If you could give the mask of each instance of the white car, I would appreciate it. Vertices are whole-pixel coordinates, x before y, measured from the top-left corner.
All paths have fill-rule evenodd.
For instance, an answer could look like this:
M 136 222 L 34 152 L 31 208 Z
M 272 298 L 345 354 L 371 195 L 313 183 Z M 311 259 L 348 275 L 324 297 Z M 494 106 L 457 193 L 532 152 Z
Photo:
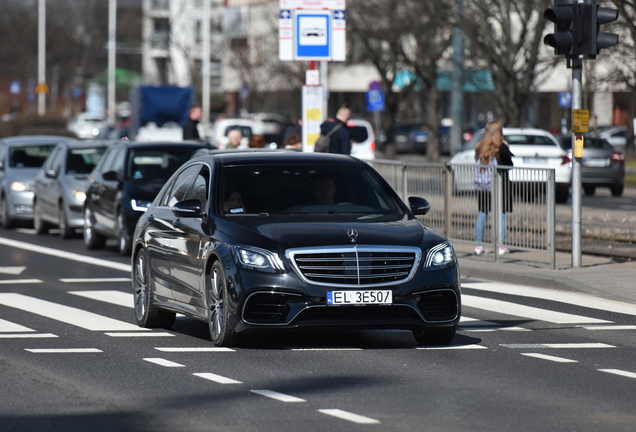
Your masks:
M 614 149 L 618 152 L 625 153 L 627 130 L 627 126 L 612 126 L 598 131 L 597 136 L 605 139 L 611 144 Z M 589 132 L 593 135 L 593 130 Z M 636 137 L 635 140 L 636 143 Z
M 347 127 L 364 127 L 367 132 L 367 139 L 361 142 L 352 144 L 351 155 L 363 160 L 371 160 L 375 159 L 375 148 L 376 150 L 375 135 L 373 129 L 370 123 L 364 120 L 352 119 L 347 122 Z
M 255 127 L 254 121 L 249 119 L 235 118 L 230 118 L 228 119 L 222 119 L 215 121 L 211 139 L 211 143 L 220 149 L 225 149 L 229 141 L 227 136 L 230 130 L 237 129 L 242 133 L 243 137 L 238 148 L 241 149 L 245 149 L 249 148 L 249 139 L 252 135 Z
M 76 134 L 79 139 L 91 139 L 96 138 L 99 133 L 101 128 L 107 125 L 107 121 L 104 117 L 97 115 L 85 113 L 80 113 L 70 120 L 67 125 L 67 130 L 68 130 Z
M 545 130 L 528 128 L 503 128 L 504 140 L 510 145 L 510 149 L 514 156 L 512 160 L 515 167 L 520 168 L 551 168 L 555 169 L 556 197 L 556 202 L 561 203 L 567 202 L 571 183 L 572 163 L 567 151 L 562 148 L 555 137 Z M 464 144 L 460 152 L 451 158 L 449 162 L 452 165 L 475 165 L 475 147 L 482 137 L 484 133 L 483 129 L 476 132 L 470 141 Z M 474 170 L 458 167 L 453 169 L 453 192 L 465 192 L 474 191 Z M 527 178 L 521 178 L 527 174 L 520 170 L 511 170 L 510 181 L 527 182 Z M 534 177 L 532 181 L 543 181 L 546 179 Z

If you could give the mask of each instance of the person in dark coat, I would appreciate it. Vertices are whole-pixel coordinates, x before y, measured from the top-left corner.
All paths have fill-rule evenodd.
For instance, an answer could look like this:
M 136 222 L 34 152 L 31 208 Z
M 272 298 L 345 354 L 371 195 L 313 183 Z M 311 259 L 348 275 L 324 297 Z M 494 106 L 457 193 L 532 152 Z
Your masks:
M 331 118 L 321 124 L 320 128 L 321 130 L 321 134 L 325 135 L 338 125 L 341 125 L 338 130 L 331 135 L 330 153 L 350 155 L 351 151 L 351 145 L 349 131 L 346 124 L 352 114 L 348 107 L 344 106 L 338 110 L 335 118 Z
M 201 140 L 198 130 L 197 126 L 202 116 L 202 108 L 196 105 L 192 105 L 189 110 L 189 115 L 183 127 L 183 140 Z

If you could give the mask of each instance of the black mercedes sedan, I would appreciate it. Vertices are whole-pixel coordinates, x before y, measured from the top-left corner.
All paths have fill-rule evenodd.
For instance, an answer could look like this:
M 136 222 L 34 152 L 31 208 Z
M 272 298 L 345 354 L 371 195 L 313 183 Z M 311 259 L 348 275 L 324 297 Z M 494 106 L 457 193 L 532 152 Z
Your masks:
M 136 225 L 133 242 L 132 274 L 136 320 L 141 327 L 171 327 L 178 312 L 207 322 L 213 343 L 218 346 L 236 345 L 243 335 L 266 329 L 312 328 L 411 329 L 418 344 L 448 345 L 454 338 L 461 311 L 459 270 L 453 247 L 443 236 L 422 224 L 416 216 L 426 214 L 430 207 L 427 199 L 410 197 L 406 206 L 381 176 L 367 164 L 351 156 L 290 152 L 273 153 L 235 151 L 214 153 L 189 160 L 169 179 Z

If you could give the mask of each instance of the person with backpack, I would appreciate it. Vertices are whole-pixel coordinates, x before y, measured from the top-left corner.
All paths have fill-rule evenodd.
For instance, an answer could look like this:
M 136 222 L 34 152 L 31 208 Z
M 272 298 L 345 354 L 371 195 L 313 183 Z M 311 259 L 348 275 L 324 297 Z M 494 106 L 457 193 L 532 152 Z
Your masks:
M 329 145 L 325 146 L 321 149 L 317 142 L 314 150 L 317 152 L 323 152 L 349 155 L 351 152 L 351 145 L 349 132 L 347 126 L 347 122 L 351 115 L 350 109 L 346 106 L 342 106 L 337 112 L 335 118 L 330 118 L 326 121 L 322 123 L 320 127 L 321 131 L 321 136 L 318 141 L 324 140 L 325 136 L 329 141 Z
M 492 177 L 497 165 L 513 166 L 512 158 L 513 156 L 508 145 L 503 139 L 503 132 L 501 124 L 493 121 L 488 123 L 485 127 L 483 137 L 475 148 L 475 158 L 478 165 L 475 169 L 475 187 L 478 203 L 478 214 L 475 228 L 476 246 L 473 253 L 480 255 L 486 252 L 482 244 L 488 213 L 491 209 Z M 512 212 L 512 197 L 510 183 L 507 170 L 499 170 L 502 176 L 503 192 L 502 225 L 502 245 L 498 250 L 499 255 L 508 254 L 509 250 L 503 245 L 506 241 L 506 214 Z

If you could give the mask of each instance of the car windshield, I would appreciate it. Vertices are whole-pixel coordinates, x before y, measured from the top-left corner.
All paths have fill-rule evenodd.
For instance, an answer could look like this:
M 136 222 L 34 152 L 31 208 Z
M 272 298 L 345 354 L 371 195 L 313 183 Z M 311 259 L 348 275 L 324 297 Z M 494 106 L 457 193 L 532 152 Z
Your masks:
M 69 149 L 67 153 L 66 174 L 89 174 L 100 160 L 106 149 L 105 147 L 99 147 L 95 148 Z
M 43 145 L 33 145 L 10 147 L 9 166 L 19 168 L 38 168 L 42 166 L 45 160 L 52 150 L 55 144 Z
M 233 126 L 228 126 L 225 131 L 225 136 L 227 136 L 230 131 L 233 130 L 239 130 L 241 133 L 243 137 L 247 137 L 249 138 L 252 134 L 252 130 L 250 126 L 232 125 Z
M 349 213 L 371 218 L 386 215 L 395 215 L 402 212 L 394 193 L 383 184 L 373 173 L 362 165 L 358 166 L 349 164 L 303 164 L 280 164 L 233 166 L 222 167 L 217 195 L 221 197 L 218 211 L 232 215 L 243 213 L 254 214 L 337 214 Z M 222 209 L 223 204 L 236 197 L 236 193 L 240 194 L 243 206 L 236 209 L 229 208 Z
M 186 146 L 178 146 L 174 147 L 157 149 L 131 149 L 127 169 L 127 177 L 138 183 L 165 183 L 175 171 L 184 163 L 189 160 L 194 153 L 199 148 Z

